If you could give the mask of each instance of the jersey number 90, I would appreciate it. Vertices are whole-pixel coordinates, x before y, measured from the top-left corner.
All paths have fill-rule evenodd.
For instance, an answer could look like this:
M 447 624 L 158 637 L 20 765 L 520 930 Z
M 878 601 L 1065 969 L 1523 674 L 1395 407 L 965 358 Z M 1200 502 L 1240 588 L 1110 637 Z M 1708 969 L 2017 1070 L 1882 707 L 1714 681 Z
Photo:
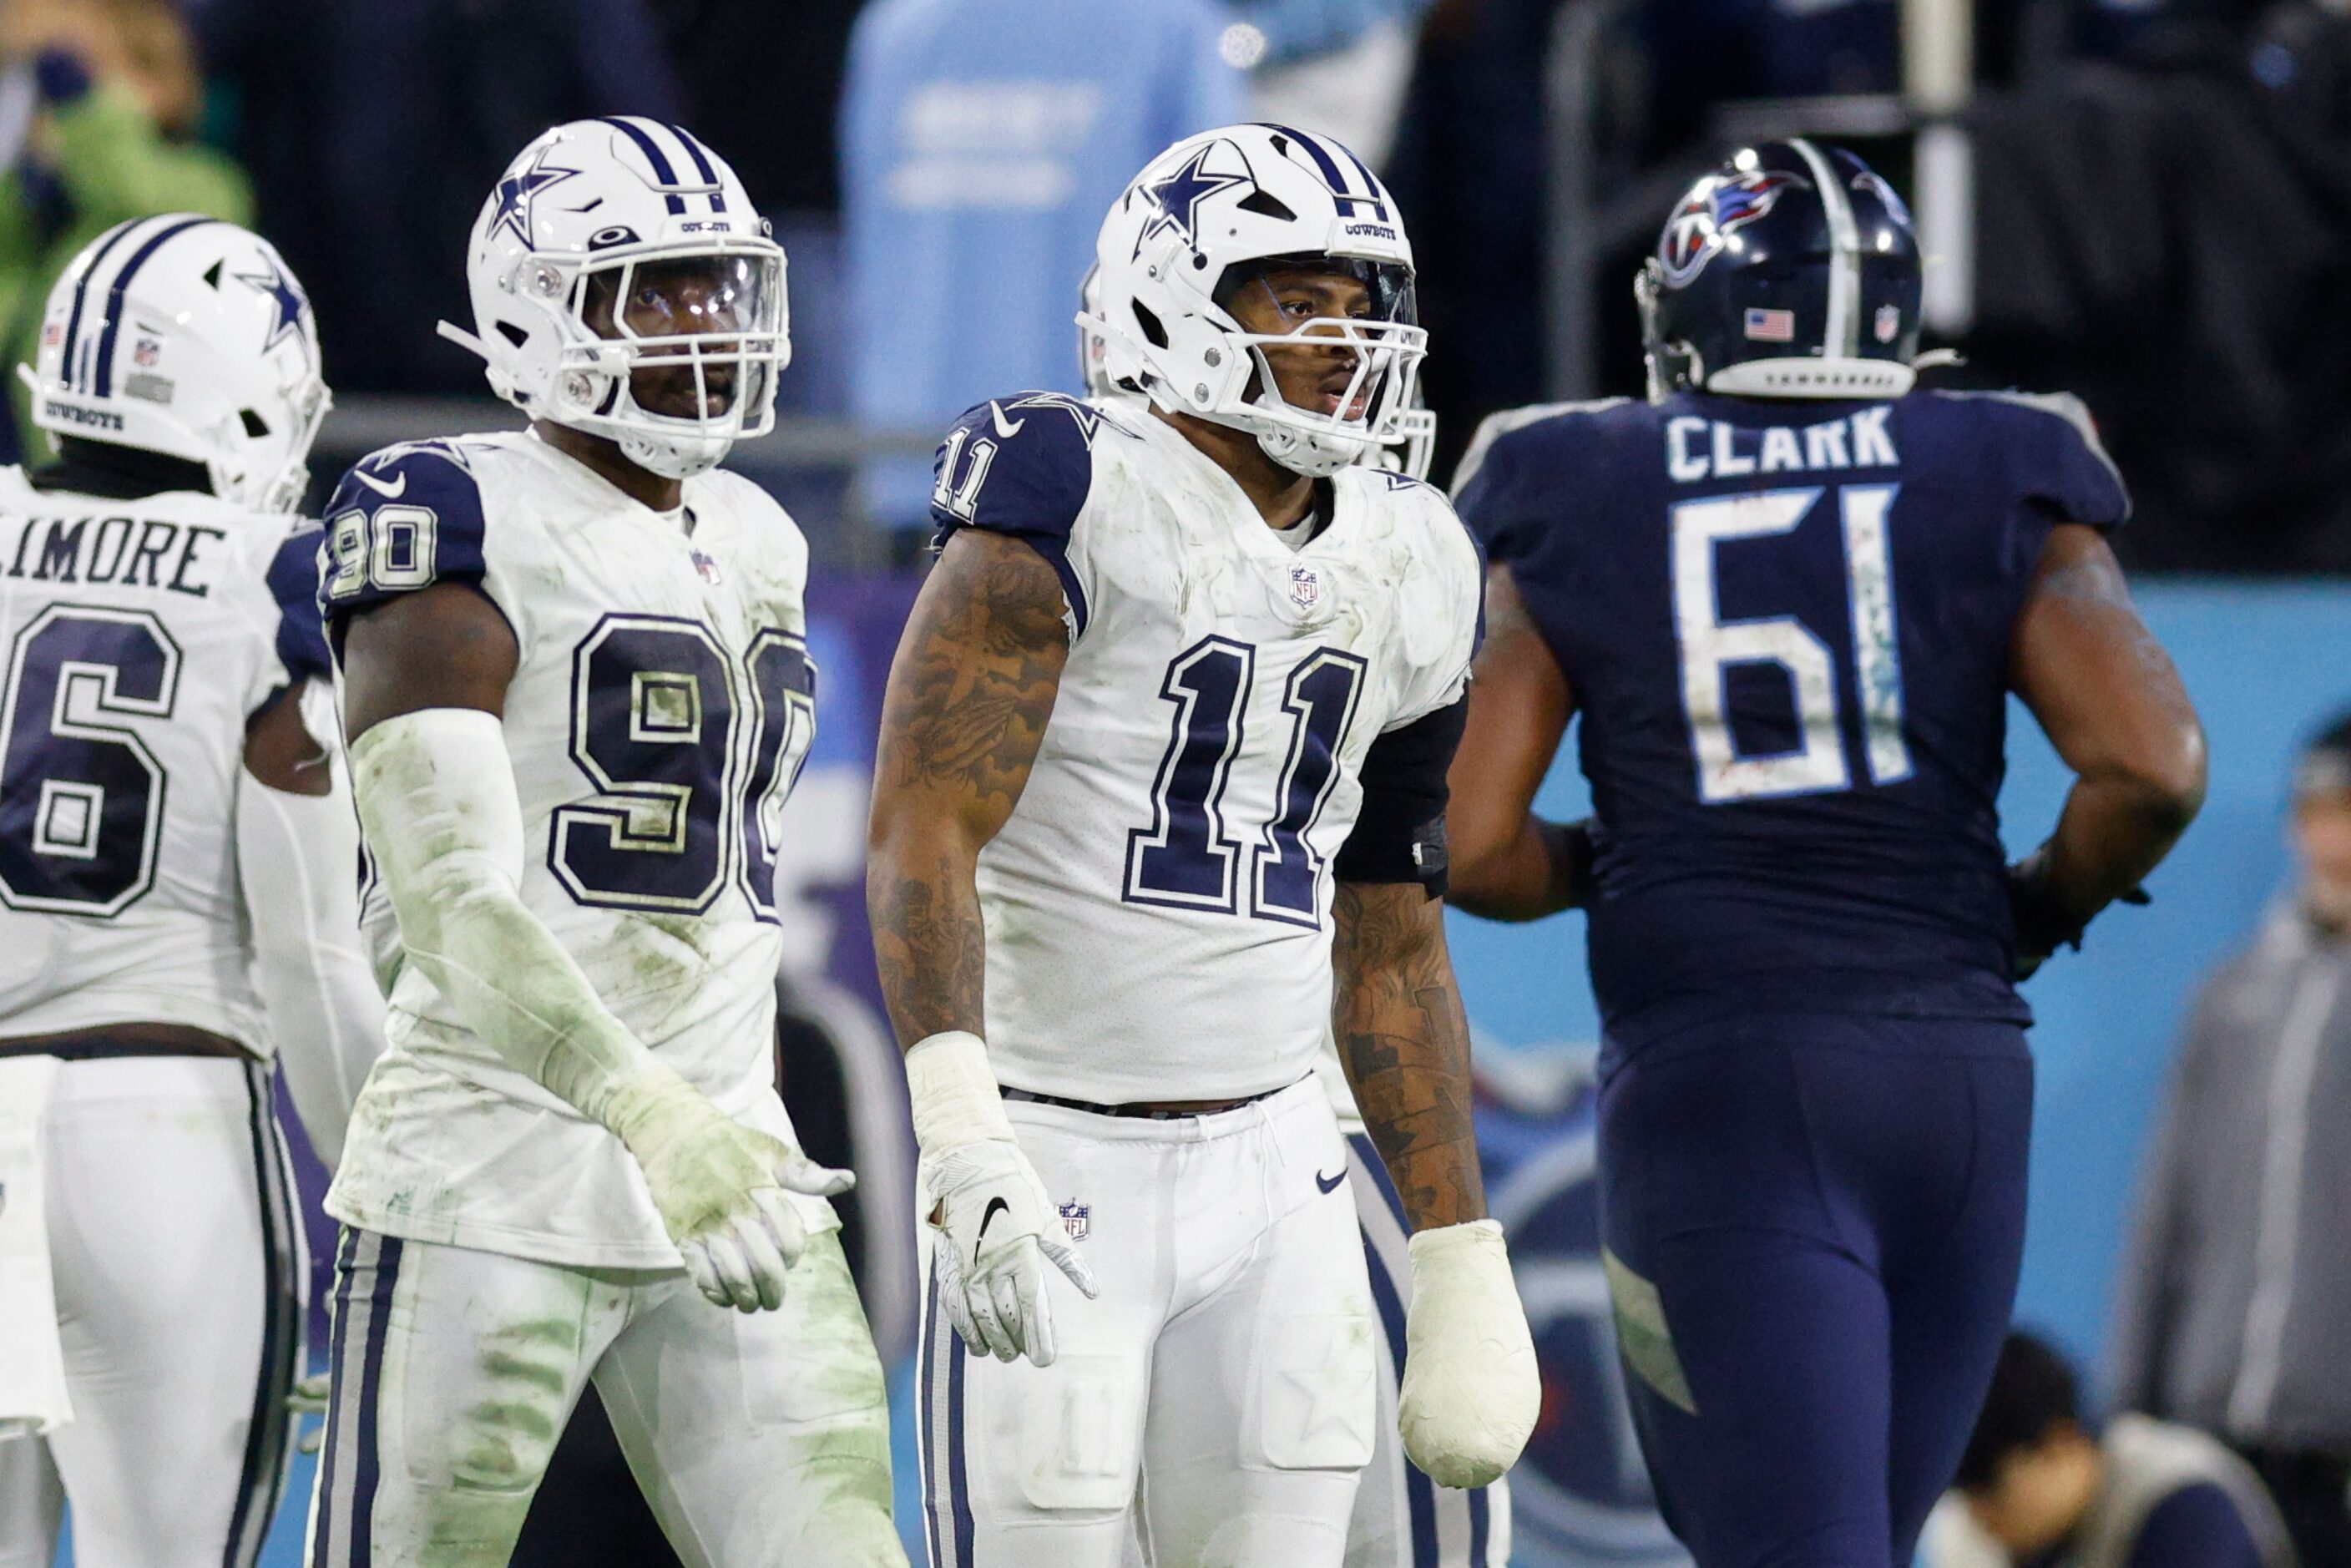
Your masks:
M 759 919 L 774 920 L 773 882 L 780 810 L 814 735 L 813 669 L 800 638 L 770 628 L 758 632 L 738 660 L 730 658 L 710 630 L 695 621 L 662 616 L 611 614 L 601 620 L 575 652 L 569 755 L 598 792 L 593 799 L 555 811 L 549 852 L 549 869 L 578 902 L 590 905 L 691 914 L 706 910 L 732 879 L 741 887 Z

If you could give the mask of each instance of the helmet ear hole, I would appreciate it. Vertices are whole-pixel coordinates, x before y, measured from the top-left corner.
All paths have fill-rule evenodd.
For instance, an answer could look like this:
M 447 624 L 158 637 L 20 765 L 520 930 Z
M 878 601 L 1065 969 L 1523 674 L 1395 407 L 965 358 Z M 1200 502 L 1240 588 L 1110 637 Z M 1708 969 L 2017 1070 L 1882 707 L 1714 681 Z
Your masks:
M 496 323 L 496 329 L 514 348 L 520 349 L 525 345 L 530 336 L 528 330 L 509 321 L 500 320 Z
M 1168 348 L 1170 340 L 1163 324 L 1155 314 L 1139 301 L 1134 301 L 1131 308 L 1145 340 L 1154 347 L 1164 350 Z
M 246 408 L 239 411 L 239 417 L 246 434 L 250 438 L 257 440 L 266 438 L 270 433 L 270 428 L 265 419 L 253 408 Z

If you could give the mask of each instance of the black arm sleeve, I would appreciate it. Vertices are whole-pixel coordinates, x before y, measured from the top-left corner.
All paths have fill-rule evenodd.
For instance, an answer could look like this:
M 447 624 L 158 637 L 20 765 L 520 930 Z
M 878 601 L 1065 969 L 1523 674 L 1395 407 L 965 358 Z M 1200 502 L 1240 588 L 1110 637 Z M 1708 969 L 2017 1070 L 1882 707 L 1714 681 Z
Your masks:
M 1419 883 L 1431 898 L 1444 895 L 1448 882 L 1445 814 L 1448 800 L 1447 771 L 1466 727 L 1467 695 L 1453 704 L 1377 737 L 1362 768 L 1363 805 L 1352 832 L 1337 855 L 1334 870 L 1339 881 L 1356 883 Z

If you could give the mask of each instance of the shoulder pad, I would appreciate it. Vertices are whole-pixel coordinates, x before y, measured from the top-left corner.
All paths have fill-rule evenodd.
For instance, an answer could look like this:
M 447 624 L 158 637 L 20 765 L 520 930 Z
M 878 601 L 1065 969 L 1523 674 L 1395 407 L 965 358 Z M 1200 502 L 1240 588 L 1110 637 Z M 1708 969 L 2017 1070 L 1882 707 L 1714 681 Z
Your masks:
M 1496 413 L 1482 420 L 1454 474 L 1450 493 L 1458 498 L 1484 465 L 1493 444 L 1503 437 L 1532 424 L 1570 417 L 1599 413 L 1627 404 L 1632 401 L 1622 396 L 1596 400 L 1531 404 Z
M 2103 446 L 2090 412 L 2079 398 L 2070 393 L 2036 394 L 2007 390 L 2003 392 L 1940 392 L 1936 396 L 1974 403 L 1995 417 L 2011 449 L 2006 456 L 2019 493 L 2050 508 L 2064 520 L 2105 528 L 2120 525 L 2130 516 L 2131 502 L 2121 474 Z
M 483 508 L 470 455 L 463 444 L 440 440 L 402 444 L 374 453 L 345 474 L 326 510 L 327 561 L 319 591 L 321 607 L 330 617 L 370 607 L 443 580 L 479 580 L 485 573 Z
M 1081 632 L 1088 616 L 1084 596 L 1068 559 L 1069 539 L 1092 485 L 1092 444 L 1106 425 L 1102 413 L 1061 393 L 1034 392 L 977 403 L 956 420 L 935 456 L 932 514 L 940 548 L 958 529 L 973 527 L 1029 541 L 1054 565 Z
M 267 568 L 266 580 L 279 614 L 276 643 L 279 661 L 296 682 L 310 677 L 331 678 L 331 665 L 319 601 L 322 549 L 327 535 L 321 523 L 305 518 L 296 523 L 279 544 Z

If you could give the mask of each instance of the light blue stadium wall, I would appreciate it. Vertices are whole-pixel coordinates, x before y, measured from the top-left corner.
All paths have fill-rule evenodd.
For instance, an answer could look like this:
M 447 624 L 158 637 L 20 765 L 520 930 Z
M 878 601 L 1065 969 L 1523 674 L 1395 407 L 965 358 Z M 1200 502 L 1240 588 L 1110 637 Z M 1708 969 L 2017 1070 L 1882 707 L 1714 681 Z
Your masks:
M 2041 1020 L 2032 1036 L 2039 1068 L 2033 1197 L 2019 1316 L 2049 1330 L 2085 1358 L 2100 1351 L 2137 1160 L 2180 1019 L 2198 977 L 2246 935 L 2285 876 L 2282 780 L 2297 743 L 2321 717 L 2351 704 L 2351 588 L 2161 583 L 2139 588 L 2144 612 L 2179 664 L 2211 737 L 2211 792 L 2202 817 L 2150 884 L 2152 908 L 2116 911 L 2095 926 L 2085 954 L 2062 956 L 2027 988 Z M 1573 915 L 1542 927 L 1499 927 L 1456 915 L 1451 925 L 1457 962 L 1481 1045 L 1500 1056 L 1592 1041 L 1597 1024 L 1583 968 L 1583 921 Z M 2012 849 L 2028 850 L 2053 824 L 2067 777 L 2029 718 L 2017 709 L 2003 812 Z M 1547 785 L 1541 809 L 1554 815 L 1583 815 L 1589 799 L 1569 759 Z

